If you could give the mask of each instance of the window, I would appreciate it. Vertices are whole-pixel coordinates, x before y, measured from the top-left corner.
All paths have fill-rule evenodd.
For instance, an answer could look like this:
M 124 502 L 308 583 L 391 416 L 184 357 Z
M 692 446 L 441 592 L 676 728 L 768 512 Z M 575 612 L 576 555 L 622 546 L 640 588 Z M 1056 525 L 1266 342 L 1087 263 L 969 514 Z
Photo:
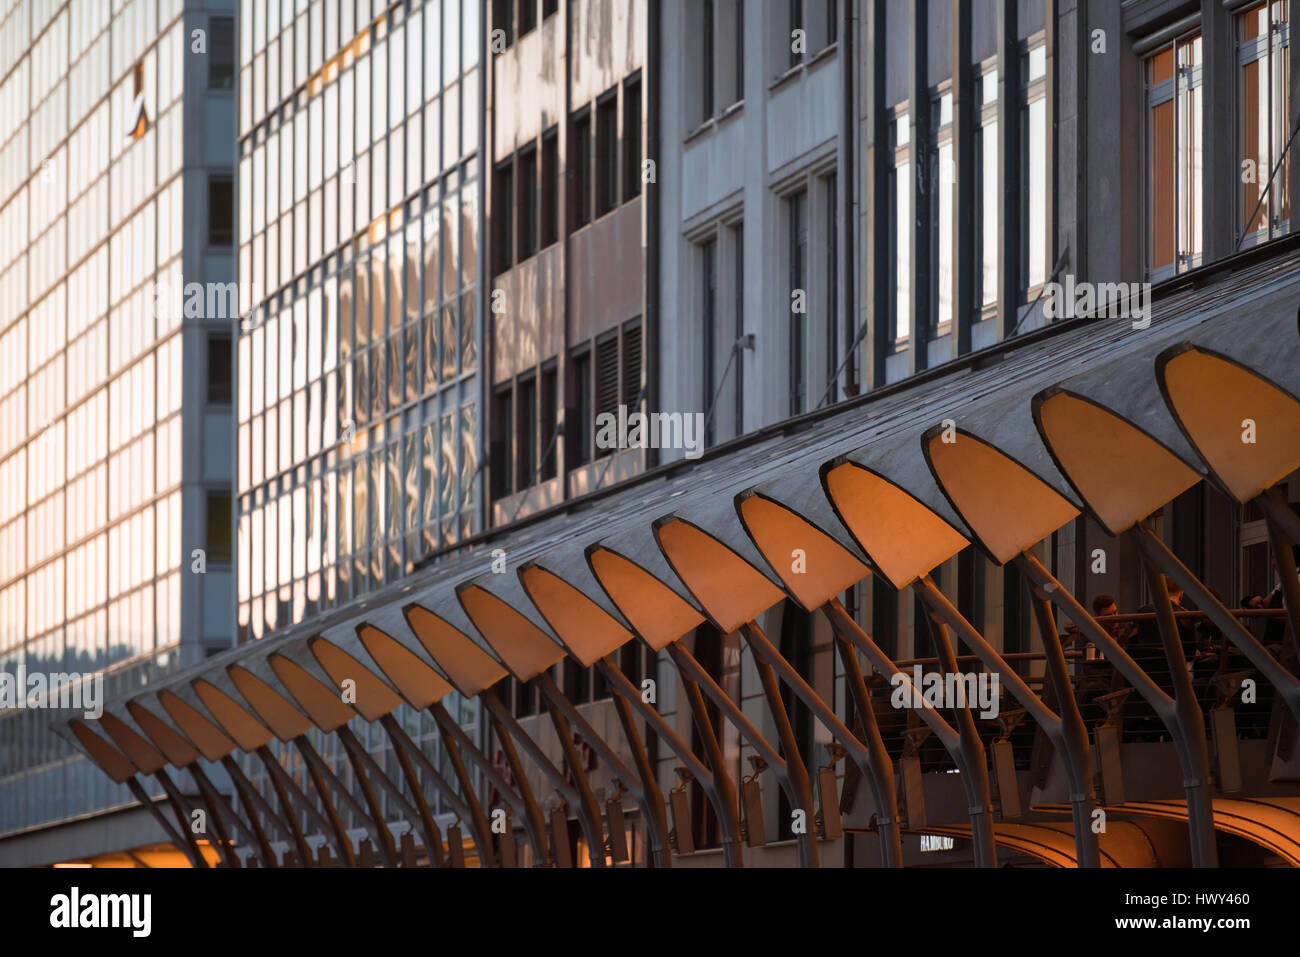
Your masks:
M 611 91 L 597 105 L 596 149 L 597 179 L 596 183 L 597 199 L 596 216 L 602 216 L 611 211 L 617 204 L 617 150 L 618 146 L 617 125 L 617 92 Z
M 1287 0 L 1273 0 L 1257 5 L 1237 17 L 1239 133 L 1239 151 L 1237 167 L 1241 172 L 1242 184 L 1239 197 L 1238 232 L 1241 246 L 1249 246 L 1289 231 L 1289 105 L 1289 13 Z
M 1146 254 L 1149 276 L 1154 282 L 1200 264 L 1202 243 L 1202 142 L 1201 93 L 1202 75 L 1201 36 L 1197 32 L 1177 39 L 1145 60 L 1146 88 L 1146 220 Z
M 208 403 L 229 404 L 233 399 L 233 380 L 232 337 L 228 334 L 211 334 L 207 340 L 207 399 Z
M 493 5 L 492 21 L 494 29 L 500 29 L 503 33 L 504 46 L 509 47 L 515 40 L 514 23 L 516 0 L 494 0 Z
M 573 119 L 570 147 L 572 168 L 573 204 L 573 219 L 576 229 L 586 225 L 591 221 L 591 115 L 589 109 L 585 109 Z
M 537 19 L 537 0 L 516 0 L 518 15 L 517 35 L 521 38 L 536 27 Z
M 549 17 L 558 11 L 558 0 L 542 0 L 543 18 Z
M 559 230 L 558 213 L 558 172 L 559 168 L 558 155 L 558 128 L 553 128 L 543 134 L 542 141 L 540 218 L 541 236 L 540 243 L 543 248 L 556 242 Z
M 627 81 L 624 87 L 623 139 L 624 159 L 624 201 L 630 200 L 640 194 L 642 182 L 641 169 L 641 87 L 639 76 Z
M 517 438 L 517 471 L 515 489 L 523 489 L 532 486 L 538 472 L 537 419 L 537 384 L 535 378 L 530 377 L 519 382 L 518 393 Z
M 930 155 L 930 180 L 936 187 L 931 194 L 931 280 L 932 320 L 931 332 L 936 337 L 948 334 L 952 320 L 953 264 L 952 258 L 955 175 L 952 135 L 952 94 L 947 92 L 935 98 L 931 111 L 932 133 L 932 149 Z
M 789 8 L 788 35 L 786 39 L 790 50 L 788 66 L 792 68 L 803 62 L 805 50 L 807 46 L 806 27 L 804 20 L 804 5 L 803 0 L 788 0 Z M 794 30 L 800 30 L 805 32 L 804 44 L 795 44 L 793 37 Z
M 208 243 L 212 246 L 233 246 L 234 236 L 233 180 L 231 176 L 218 175 L 210 175 L 208 182 Z
M 737 224 L 732 230 L 733 241 L 732 243 L 734 268 L 733 289 L 736 340 L 739 341 L 745 334 L 744 305 L 745 280 L 744 261 L 744 233 L 743 224 Z M 743 355 L 738 354 L 735 362 L 734 421 L 735 436 L 740 436 L 743 432 L 744 385 L 743 370 Z
M 517 223 L 518 249 L 518 261 L 522 261 L 532 256 L 536 251 L 537 237 L 536 230 L 537 208 L 537 150 L 535 146 L 531 146 L 519 153 L 517 174 L 518 178 Z
M 624 326 L 622 341 L 622 403 L 628 407 L 629 413 L 639 410 L 642 385 L 642 342 L 641 321 L 639 317 Z
M 233 89 L 235 72 L 234 29 L 234 19 L 230 17 L 212 17 L 209 21 L 208 50 L 209 77 L 208 82 L 209 89 Z
M 493 418 L 495 426 L 491 451 L 492 494 L 495 499 L 511 494 L 513 487 L 514 467 L 513 444 L 514 437 L 513 414 L 513 389 L 507 386 L 495 391 L 493 398 L 494 411 Z
M 617 416 L 619 400 L 619 349 L 617 333 L 611 333 L 596 344 L 595 393 L 595 417 L 608 413 Z M 595 449 L 595 457 L 601 457 L 612 451 L 607 448 Z
M 891 260 L 894 264 L 892 291 L 893 337 L 896 341 L 908 340 L 911 329 L 911 313 L 910 292 L 911 270 L 910 265 L 912 216 L 910 154 L 910 130 L 906 112 L 897 112 L 893 122 L 893 134 L 895 161 L 892 176 L 893 197 L 891 241 Z
M 512 266 L 514 249 L 513 223 L 514 172 L 512 159 L 497 165 L 494 174 L 493 221 L 495 226 L 496 238 L 494 258 L 496 262 L 494 273 L 504 272 Z
M 699 247 L 701 271 L 701 337 L 703 345 L 702 354 L 702 398 L 706 419 L 705 445 L 712 445 L 714 441 L 714 428 L 712 414 L 713 399 L 717 386 L 716 380 L 717 306 L 717 239 L 710 239 Z
M 839 401 L 838 387 L 836 383 L 839 360 L 838 353 L 838 239 L 837 230 L 839 222 L 837 188 L 837 176 L 832 174 L 822 179 L 825 214 L 823 222 L 825 255 L 826 347 L 828 396 L 831 402 Z
M 208 562 L 228 563 L 232 561 L 232 495 L 227 491 L 207 490 L 205 507 L 206 534 L 205 556 Z
M 558 395 L 558 370 L 553 362 L 549 368 L 543 369 L 541 381 L 541 404 L 540 408 L 541 424 L 540 439 L 542 443 L 541 462 L 541 480 L 553 479 L 557 475 Z
M 734 47 L 733 51 L 734 61 L 733 84 L 733 102 L 742 100 L 744 96 L 744 50 L 745 46 L 744 25 L 744 0 L 735 0 L 733 7 L 733 39 Z
M 807 192 L 798 192 L 787 198 L 789 291 L 788 303 L 789 317 L 788 353 L 789 357 L 789 414 L 793 416 L 804 412 L 806 391 L 805 370 L 807 291 L 806 274 L 808 254 L 807 215 Z
M 1046 188 L 1047 180 L 1048 146 L 1046 82 L 1046 46 L 1040 41 L 1032 45 L 1022 59 L 1022 74 L 1026 81 L 1022 91 L 1021 200 L 1021 273 L 1025 296 L 1047 280 L 1049 236 L 1047 232 L 1050 213 Z
M 999 250 L 998 89 L 999 77 L 997 67 L 985 70 L 977 82 L 978 112 L 978 128 L 975 138 L 978 192 L 977 196 L 975 236 L 980 248 L 975 279 L 977 284 L 974 306 L 978 314 L 995 305 L 998 297 L 999 265 Z
M 585 349 L 571 357 L 569 380 L 570 400 L 565 416 L 566 458 L 569 469 L 588 463 L 592 460 L 592 442 L 594 422 L 592 407 L 592 375 L 590 350 Z
M 702 20 L 701 25 L 701 58 L 702 74 L 700 82 L 701 106 L 701 120 L 706 121 L 714 115 L 715 106 L 714 97 L 714 63 L 715 53 L 714 34 L 716 10 L 714 0 L 702 0 L 701 5 Z

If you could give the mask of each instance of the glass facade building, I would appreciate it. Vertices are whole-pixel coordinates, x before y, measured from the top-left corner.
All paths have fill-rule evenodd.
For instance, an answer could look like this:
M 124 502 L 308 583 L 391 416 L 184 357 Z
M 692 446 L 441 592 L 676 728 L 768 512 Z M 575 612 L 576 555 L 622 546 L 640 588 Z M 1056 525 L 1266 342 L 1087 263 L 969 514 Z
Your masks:
M 241 324 L 237 354 L 237 640 L 258 640 L 403 577 L 424 556 L 468 537 L 480 528 L 480 457 L 481 252 L 480 131 L 482 24 L 479 0 L 445 0 L 393 5 L 371 0 L 242 0 L 239 19 L 238 226 Z M 432 756 L 441 753 L 432 717 L 402 707 L 398 719 Z M 353 728 L 383 767 L 395 764 L 389 739 L 359 719 Z M 336 738 L 313 733 L 313 741 L 341 778 L 352 772 Z M 472 727 L 478 706 L 453 696 L 444 703 L 455 720 Z M 304 784 L 307 771 L 297 750 L 281 747 L 279 754 L 288 772 Z M 247 773 L 271 795 L 264 767 L 250 761 Z
M 479 303 L 475 285 L 479 270 L 479 10 L 477 0 L 444 0 L 391 11 L 368 0 L 306 4 L 244 0 L 240 18 L 239 261 L 244 318 L 238 347 L 238 624 L 240 641 L 257 638 L 400 577 L 423 555 L 472 534 L 477 522 Z
M 7 0 L 0 4 L 0 670 L 76 677 L 106 669 L 105 695 L 136 686 L 230 643 L 233 630 L 231 569 L 229 327 L 156 306 L 157 289 L 192 279 L 232 279 L 231 208 L 221 200 L 232 170 L 234 11 L 225 4 L 159 0 Z M 130 801 L 127 789 L 110 785 L 49 730 L 51 712 L 19 709 L 0 714 L 0 834 Z

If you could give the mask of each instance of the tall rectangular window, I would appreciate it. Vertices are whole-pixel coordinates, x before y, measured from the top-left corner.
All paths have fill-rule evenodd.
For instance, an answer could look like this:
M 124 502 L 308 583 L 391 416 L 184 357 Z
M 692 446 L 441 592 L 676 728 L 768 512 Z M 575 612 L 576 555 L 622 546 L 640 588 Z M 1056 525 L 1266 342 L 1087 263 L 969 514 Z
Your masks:
M 570 147 L 570 163 L 572 167 L 572 184 L 573 190 L 572 205 L 575 228 L 579 228 L 589 223 L 591 219 L 592 186 L 591 177 L 591 114 L 589 109 L 585 109 L 573 119 Z
M 618 141 L 617 118 L 617 95 L 612 90 L 597 106 L 596 133 L 597 137 L 596 150 L 597 175 L 596 180 L 597 201 L 596 216 L 602 216 L 611 211 L 617 204 L 617 159 Z
M 617 333 L 609 333 L 604 339 L 597 342 L 595 352 L 595 399 L 593 420 L 604 414 L 611 414 L 617 417 L 620 398 L 619 385 L 619 346 Z M 597 457 L 601 457 L 613 450 L 606 448 L 596 448 L 593 454 Z
M 520 38 L 535 28 L 537 17 L 537 0 L 516 0 L 518 12 L 518 26 L 517 33 Z
M 507 48 L 514 42 L 515 34 L 514 30 L 515 10 L 516 4 L 515 0 L 493 0 L 492 9 L 492 18 L 493 28 L 502 30 L 504 44 Z
M 1031 45 L 1023 59 L 1022 74 L 1025 80 L 1022 92 L 1021 137 L 1021 275 L 1025 291 L 1038 288 L 1046 281 L 1048 267 L 1048 224 L 1049 215 L 1047 188 L 1048 141 L 1046 82 L 1046 47 L 1043 42 Z
M 979 125 L 975 141 L 977 171 L 977 196 L 975 234 L 980 250 L 975 278 L 977 284 L 974 306 L 977 314 L 996 304 L 998 296 L 999 266 L 999 181 L 998 158 L 999 154 L 998 95 L 999 74 L 996 67 L 984 71 L 977 83 Z
M 1290 155 L 1286 148 L 1289 137 L 1289 0 L 1273 0 L 1254 6 L 1237 17 L 1239 134 L 1238 164 L 1242 181 L 1239 197 L 1238 232 L 1242 246 L 1250 246 L 1289 231 L 1289 177 Z
M 804 18 L 804 5 L 803 0 L 788 0 L 788 28 L 786 36 L 781 39 L 789 51 L 789 67 L 793 68 L 803 62 L 804 57 L 807 47 L 807 42 Z M 805 31 L 804 44 L 796 44 L 793 40 L 793 35 L 795 30 Z
M 717 297 L 717 239 L 710 239 L 699 247 L 701 274 L 701 330 L 702 352 L 702 400 L 706 418 L 705 445 L 713 445 L 714 429 L 711 407 L 716 388 Z
M 953 315 L 953 238 L 955 174 L 952 134 L 952 96 L 950 92 L 937 97 L 931 108 L 933 147 L 931 151 L 931 182 L 936 186 L 932 192 L 931 229 L 931 260 L 933 315 L 931 332 L 936 338 L 949 332 Z
M 1148 57 L 1145 63 L 1146 95 L 1146 230 L 1148 275 L 1154 282 L 1201 264 L 1202 240 L 1203 145 L 1201 99 L 1202 73 L 1202 39 L 1198 32 L 1180 38 Z
M 557 473 L 558 443 L 557 439 L 558 411 L 558 370 L 554 364 L 542 371 L 540 404 L 541 477 L 543 481 L 554 478 Z
M 535 146 L 531 146 L 519 153 L 517 173 L 518 179 L 517 231 L 518 237 L 518 260 L 522 261 L 532 256 L 536 251 L 537 235 L 536 231 L 537 213 L 537 150 Z
M 744 99 L 744 58 L 745 36 L 744 4 L 743 0 L 735 0 L 733 7 L 733 39 L 734 75 L 733 79 L 734 89 L 733 102 Z
M 707 121 L 715 114 L 715 95 L 714 91 L 715 73 L 715 42 L 714 38 L 716 17 L 715 0 L 700 0 L 701 20 L 701 46 L 700 61 L 701 65 L 700 94 L 701 122 Z
M 513 389 L 509 386 L 496 390 L 493 396 L 493 439 L 491 453 L 492 494 L 494 498 L 507 497 L 513 490 L 513 484 L 515 467 L 514 460 Z
M 232 403 L 233 393 L 232 338 L 228 333 L 210 334 L 207 341 L 207 399 L 208 403 L 227 404 Z
M 208 243 L 213 246 L 229 246 L 234 243 L 233 177 L 223 175 L 210 175 L 208 182 Z
M 206 529 L 205 556 L 207 561 L 228 563 L 232 561 L 233 554 L 232 543 L 232 495 L 227 491 L 207 490 L 206 495 Z
M 558 239 L 559 223 L 558 193 L 559 189 L 558 129 L 553 128 L 542 135 L 540 219 L 541 238 L 540 243 L 543 248 L 554 243 Z
M 894 265 L 892 289 L 893 338 L 896 342 L 909 339 L 911 332 L 911 310 L 910 291 L 911 273 L 910 258 L 911 252 L 912 206 L 910 156 L 910 129 L 906 112 L 898 112 L 893 121 L 894 166 L 892 174 L 893 186 L 891 245 L 891 260 Z
M 213 17 L 209 20 L 208 59 L 209 72 L 208 85 L 210 89 L 231 89 L 234 85 L 235 68 L 234 19 L 230 17 Z
M 807 225 L 807 193 L 799 192 L 787 198 L 789 290 L 787 306 L 789 313 L 789 415 L 801 414 L 806 408 L 806 385 L 805 376 L 808 244 Z
M 621 343 L 621 389 L 622 403 L 628 407 L 629 413 L 639 410 L 642 385 L 642 333 L 640 316 L 624 325 Z
M 732 244 L 734 269 L 733 282 L 733 294 L 735 326 L 735 337 L 738 342 L 745 334 L 744 297 L 745 287 L 744 252 L 744 233 L 743 224 L 738 224 L 732 230 L 733 240 Z M 734 396 L 735 408 L 734 435 L 739 436 L 744 433 L 743 420 L 744 376 L 743 354 L 737 354 L 735 365 L 735 377 Z
M 494 171 L 494 182 L 492 210 L 493 225 L 496 236 L 494 255 L 495 265 L 494 274 L 503 272 L 510 268 L 514 260 L 514 234 L 513 230 L 514 208 L 514 168 L 512 159 L 499 164 Z
M 642 182 L 641 169 L 642 156 L 641 143 L 641 87 L 639 75 L 625 83 L 624 90 L 623 135 L 624 167 L 624 200 L 629 200 L 640 194 Z
M 831 402 L 838 401 L 839 395 L 837 376 L 839 361 L 838 348 L 839 344 L 838 337 L 839 320 L 838 313 L 838 226 L 840 219 L 838 215 L 837 176 L 833 173 L 822 180 L 825 209 L 823 224 L 825 231 L 824 246 L 825 250 L 826 314 L 825 324 L 826 344 L 827 394 Z
M 533 484 L 538 471 L 537 418 L 537 383 L 534 377 L 519 381 L 518 393 L 517 426 L 518 473 L 516 479 L 516 489 L 528 488 Z
M 592 374 L 590 350 L 585 349 L 571 356 L 568 373 L 570 401 L 565 416 L 566 455 L 567 468 L 573 468 L 592 461 L 592 443 L 594 420 L 592 405 Z

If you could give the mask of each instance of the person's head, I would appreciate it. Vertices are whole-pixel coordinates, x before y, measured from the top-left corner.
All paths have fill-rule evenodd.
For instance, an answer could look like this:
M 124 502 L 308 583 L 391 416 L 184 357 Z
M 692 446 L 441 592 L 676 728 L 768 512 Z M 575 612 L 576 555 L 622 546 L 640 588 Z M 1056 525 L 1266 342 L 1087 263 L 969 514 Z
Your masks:
M 1100 593 L 1093 598 L 1092 603 L 1093 614 L 1098 617 L 1118 614 L 1118 609 L 1114 598 L 1110 594 L 1104 593 Z
M 1244 608 L 1262 608 L 1264 603 L 1261 596 L 1257 594 L 1253 594 L 1245 596 L 1241 599 L 1241 603 L 1239 607 Z
M 1164 584 L 1170 601 L 1176 603 L 1181 603 L 1184 593 L 1182 587 L 1171 577 L 1167 575 L 1164 578 Z

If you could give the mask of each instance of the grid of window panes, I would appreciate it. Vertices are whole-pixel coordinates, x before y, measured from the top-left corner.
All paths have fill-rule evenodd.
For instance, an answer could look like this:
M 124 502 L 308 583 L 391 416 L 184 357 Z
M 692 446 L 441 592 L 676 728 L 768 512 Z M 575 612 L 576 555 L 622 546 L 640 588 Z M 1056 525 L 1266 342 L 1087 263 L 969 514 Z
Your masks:
M 396 579 L 428 552 L 466 537 L 474 531 L 479 453 L 477 387 L 479 179 L 477 166 L 479 25 L 477 0 L 440 0 L 392 7 L 368 0 L 325 0 L 313 3 L 243 0 L 241 8 L 239 221 L 242 328 L 238 350 L 239 639 L 252 639 Z
M 155 317 L 153 284 L 179 277 L 182 231 L 182 67 L 187 44 L 180 0 L 73 0 L 65 3 L 0 0 L 0 672 L 85 673 L 134 658 L 165 659 L 180 637 L 181 492 L 181 346 L 179 317 Z M 0 716 L 0 832 L 56 818 L 64 812 L 68 774 L 85 763 L 47 729 L 51 712 L 17 711 Z M 77 792 L 92 802 L 75 810 L 92 810 L 95 791 L 85 786 Z

